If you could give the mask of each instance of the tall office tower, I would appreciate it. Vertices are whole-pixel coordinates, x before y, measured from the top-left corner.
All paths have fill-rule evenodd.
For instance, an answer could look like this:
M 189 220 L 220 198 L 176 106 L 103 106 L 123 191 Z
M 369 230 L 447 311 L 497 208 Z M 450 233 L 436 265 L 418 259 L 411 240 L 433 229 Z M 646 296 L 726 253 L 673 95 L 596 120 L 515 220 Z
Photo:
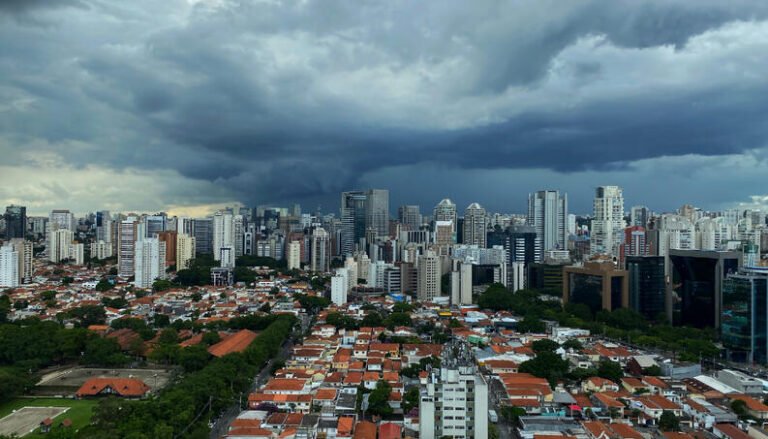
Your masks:
M 728 360 L 751 364 L 765 364 L 768 360 L 768 336 L 765 317 L 768 313 L 768 273 L 760 269 L 744 269 L 728 276 L 723 285 L 722 302 L 723 309 L 721 325 L 721 339 L 726 351 Z
M 19 282 L 23 284 L 31 282 L 33 275 L 33 243 L 22 238 L 15 238 L 10 240 L 7 244 L 12 245 L 18 254 L 19 266 L 18 270 L 19 274 Z
M 6 207 L 4 218 L 5 220 L 5 239 L 8 240 L 16 238 L 25 238 L 27 230 L 27 224 L 26 207 L 22 206 L 11 205 Z
M 161 278 L 165 278 L 166 254 L 166 243 L 157 238 L 146 238 L 135 243 L 135 256 L 134 285 L 139 288 L 151 288 L 155 280 Z
M 434 439 L 446 437 L 484 439 L 488 439 L 488 385 L 484 377 L 477 369 L 469 349 L 463 345 L 446 347 L 441 367 L 428 372 L 426 387 L 422 388 L 419 400 L 419 437 L 425 439 Z
M 668 317 L 674 324 L 690 326 L 701 328 L 708 327 L 719 328 L 723 314 L 721 307 L 723 303 L 722 291 L 723 283 L 727 276 L 737 272 L 740 264 L 741 253 L 733 251 L 718 251 L 684 250 L 670 249 L 668 254 L 672 267 L 670 285 L 672 289 L 666 304 Z
M 665 313 L 666 293 L 665 258 L 660 256 L 626 256 L 626 266 L 629 277 L 629 307 L 650 320 L 656 320 L 660 314 Z
M 153 237 L 163 231 L 167 230 L 167 217 L 165 213 L 161 213 L 156 215 L 147 215 L 144 219 L 144 223 L 146 227 L 145 232 L 145 237 Z
M 102 260 L 111 257 L 113 254 L 113 248 L 111 243 L 101 240 L 97 240 L 99 241 L 92 242 L 90 248 L 90 256 L 99 260 Z
M 419 205 L 403 205 L 398 208 L 398 221 L 402 224 L 404 229 L 407 230 L 414 231 L 418 230 L 422 223 L 422 217 L 420 211 Z
M 9 287 L 16 287 L 20 285 L 19 264 L 19 255 L 14 246 L 7 244 L 0 247 L 0 287 L 6 288 Z
M 97 211 L 96 214 L 96 241 L 103 241 L 106 243 L 112 243 L 112 219 L 109 211 Z
M 134 275 L 134 266 L 136 241 L 142 238 L 139 234 L 139 223 L 136 217 L 129 217 L 117 223 L 118 232 L 117 236 L 118 240 L 117 250 L 118 256 L 118 274 L 123 277 L 129 277 Z
M 184 233 L 178 233 L 176 243 L 176 269 L 179 270 L 188 269 L 190 266 L 190 261 L 195 258 L 195 239 L 194 237 Z
M 349 256 L 354 252 L 361 239 L 365 238 L 366 227 L 367 197 L 363 192 L 342 192 L 341 198 L 341 256 Z
M 487 214 L 485 209 L 477 203 L 471 203 L 466 209 L 464 214 L 463 235 L 463 244 L 476 245 L 481 248 L 485 248 L 487 243 Z
M 331 299 L 334 304 L 338 306 L 341 306 L 347 303 L 347 295 L 349 287 L 349 274 L 347 268 L 340 268 L 336 270 L 336 274 L 331 279 Z
M 291 241 L 288 243 L 287 256 L 287 268 L 290 270 L 296 269 L 300 269 L 301 265 L 301 243 L 298 241 Z
M 213 216 L 213 252 L 214 260 L 219 261 L 221 260 L 221 249 L 226 248 L 232 249 L 233 252 L 235 248 L 234 223 L 232 214 L 219 212 Z
M 49 230 L 47 238 L 47 249 L 49 261 L 57 263 L 70 258 L 69 248 L 72 244 L 74 237 L 73 232 L 64 228 L 58 229 L 56 223 L 49 224 Z
M 310 250 L 310 271 L 315 272 L 327 272 L 330 268 L 330 246 L 329 235 L 327 231 L 320 227 L 315 227 L 312 231 L 310 239 L 311 239 Z
M 527 223 L 535 229 L 537 235 L 542 243 L 544 252 L 555 249 L 563 250 L 567 249 L 568 239 L 568 213 L 567 194 L 561 194 L 557 191 L 553 190 L 537 191 L 529 195 Z
M 646 206 L 639 205 L 641 206 L 633 206 L 630 211 L 630 221 L 632 226 L 638 226 L 642 227 L 647 228 L 651 215 L 650 209 Z
M 697 209 L 693 206 L 689 204 L 684 204 L 678 211 L 679 215 L 683 217 L 688 219 L 692 223 L 697 220 Z
M 433 222 L 445 222 L 450 221 L 452 224 L 452 243 L 456 243 L 457 221 L 457 212 L 456 205 L 449 199 L 447 198 L 440 201 L 435 207 L 433 211 Z
M 49 216 L 49 224 L 56 224 L 58 229 L 66 229 L 74 232 L 76 228 L 76 223 L 73 214 L 68 210 L 57 209 L 52 211 Z
M 451 304 L 456 306 L 463 305 L 472 304 L 472 263 L 455 260 L 453 262 L 454 267 L 451 273 Z
M 576 215 L 574 214 L 568 214 L 567 221 L 567 231 L 569 235 L 574 235 L 576 234 L 577 226 Z
M 440 255 L 450 255 L 450 249 L 455 242 L 455 224 L 450 221 L 435 221 L 435 231 L 434 242 Z
M 244 254 L 244 236 L 246 232 L 247 224 L 245 218 L 241 215 L 234 215 L 232 221 L 234 246 L 236 258 Z
M 168 230 L 169 231 L 164 231 L 157 234 L 157 238 L 162 242 L 165 243 L 165 259 L 164 263 L 166 268 L 175 265 L 177 260 L 177 232 Z
M 435 297 L 440 296 L 441 290 L 441 261 L 439 256 L 432 251 L 428 251 L 423 255 L 418 257 L 417 272 L 417 297 L 419 301 L 430 301 Z
M 366 230 L 371 229 L 375 231 L 376 238 L 385 238 L 389 236 L 389 221 L 390 217 L 389 210 L 389 191 L 382 189 L 371 189 L 365 192 L 367 200 L 366 203 Z
M 594 212 L 594 217 L 592 221 L 590 240 L 590 252 L 593 254 L 605 254 L 619 256 L 619 245 L 622 243 L 623 233 L 625 227 L 624 214 L 624 205 L 622 189 L 617 186 L 600 186 L 596 190 L 593 206 Z
M 210 216 L 206 218 L 197 218 L 193 220 L 193 227 L 192 236 L 194 236 L 196 245 L 196 254 L 202 254 L 213 255 L 213 220 Z

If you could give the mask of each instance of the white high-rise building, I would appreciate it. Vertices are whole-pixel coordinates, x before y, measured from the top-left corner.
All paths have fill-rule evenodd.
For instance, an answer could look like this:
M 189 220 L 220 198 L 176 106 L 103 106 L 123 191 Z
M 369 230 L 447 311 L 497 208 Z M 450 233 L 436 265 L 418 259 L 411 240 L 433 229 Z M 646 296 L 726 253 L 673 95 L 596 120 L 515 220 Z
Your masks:
M 244 236 L 246 232 L 245 227 L 245 221 L 243 215 L 235 215 L 232 220 L 233 222 L 233 238 L 236 258 L 244 254 Z
M 33 248 L 34 250 L 33 243 L 22 238 L 11 239 L 8 244 L 13 246 L 18 255 L 18 259 L 19 265 L 18 269 L 19 277 L 19 282 L 22 284 L 31 282 L 33 275 Z
M 195 258 L 195 249 L 196 245 L 194 236 L 183 233 L 177 233 L 176 252 L 176 270 L 188 269 L 190 266 L 190 261 Z
M 48 224 L 47 243 L 47 251 L 49 261 L 56 263 L 63 261 L 70 258 L 70 247 L 73 241 L 74 233 L 68 229 L 64 228 L 59 228 L 58 224 L 53 222 Z
M 48 224 L 56 224 L 58 229 L 66 229 L 70 231 L 74 232 L 76 228 L 76 224 L 73 213 L 68 210 L 57 209 L 52 211 L 49 216 Z
M 14 246 L 7 244 L 0 247 L 0 287 L 14 287 L 19 286 L 20 282 L 19 265 L 19 255 Z
M 213 218 L 213 253 L 215 261 L 220 261 L 222 254 L 221 248 L 228 248 L 235 249 L 235 240 L 233 215 L 222 212 L 217 212 Z
M 433 222 L 446 222 L 450 221 L 452 226 L 452 243 L 456 243 L 456 236 L 457 214 L 456 205 L 449 199 L 447 198 L 440 201 L 435 207 L 433 211 Z
M 292 241 L 288 243 L 287 256 L 287 267 L 289 270 L 300 269 L 301 267 L 301 243 L 298 241 Z
M 75 265 L 84 265 L 84 244 L 82 243 L 71 242 L 68 248 L 68 258 L 70 262 Z
M 686 250 L 696 249 L 696 233 L 694 224 L 687 218 L 679 215 L 669 214 L 665 214 L 660 217 L 658 231 L 658 242 L 656 251 L 658 256 L 667 256 L 669 250 L 673 249 Z
M 349 274 L 347 268 L 340 268 L 336 270 L 336 274 L 331 279 L 331 299 L 334 304 L 338 306 L 341 306 L 347 303 L 347 295 L 349 288 Z
M 419 437 L 423 439 L 436 439 L 444 437 L 484 439 L 488 439 L 488 384 L 476 368 L 472 359 L 463 357 L 469 356 L 467 346 L 460 346 L 459 358 L 442 358 L 441 368 L 432 370 L 428 373 L 426 386 L 421 391 L 419 407 Z
M 135 260 L 134 285 L 139 288 L 151 288 L 156 279 L 165 277 L 165 270 L 166 248 L 165 242 L 161 241 L 157 238 L 148 238 L 135 242 Z
M 648 227 L 648 223 L 651 218 L 651 214 L 650 209 L 646 206 L 633 206 L 630 211 L 630 226 L 640 226 L 646 228 Z
M 590 252 L 593 254 L 605 254 L 619 256 L 619 248 L 623 241 L 625 225 L 624 216 L 624 205 L 622 189 L 617 186 L 600 186 L 596 190 L 593 206 L 593 216 L 590 238 Z
M 441 264 L 440 257 L 430 250 L 423 255 L 417 258 L 417 296 L 419 301 L 430 301 L 435 297 L 441 296 Z
M 454 260 L 454 268 L 451 274 L 451 303 L 456 306 L 461 305 L 467 305 L 472 303 L 472 263 Z
M 541 240 L 544 251 L 556 249 L 567 249 L 569 224 L 568 225 L 569 214 L 568 216 L 567 194 L 561 194 L 555 190 L 545 190 L 529 194 L 527 223 L 535 229 L 537 238 Z M 575 216 L 573 219 L 573 228 L 575 233 Z
M 319 226 L 313 229 L 311 236 L 310 255 L 310 271 L 315 272 L 325 272 L 329 271 L 330 259 L 330 246 L 329 235 L 327 231 Z
M 94 258 L 101 260 L 111 257 L 113 254 L 112 248 L 112 244 L 103 240 L 99 240 L 95 242 L 92 242 L 90 247 L 91 251 L 90 256 Z
M 471 203 L 464 212 L 463 235 L 463 244 L 476 245 L 482 248 L 487 247 L 487 214 L 485 209 L 478 203 Z

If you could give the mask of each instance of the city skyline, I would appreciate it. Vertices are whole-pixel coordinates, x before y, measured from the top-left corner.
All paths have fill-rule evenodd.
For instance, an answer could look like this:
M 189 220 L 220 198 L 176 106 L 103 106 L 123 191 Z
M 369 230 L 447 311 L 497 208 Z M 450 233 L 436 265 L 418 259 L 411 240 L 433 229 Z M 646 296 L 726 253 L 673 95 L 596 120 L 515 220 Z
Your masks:
M 593 187 L 615 184 L 624 188 L 628 205 L 647 204 L 657 210 L 671 210 L 687 202 L 713 210 L 744 205 L 765 205 L 768 196 L 762 188 L 766 153 L 765 59 L 753 55 L 768 50 L 768 4 L 747 1 L 725 4 L 718 1 L 637 3 L 601 1 L 573 4 L 486 2 L 481 6 L 449 1 L 413 9 L 407 1 L 353 6 L 338 2 L 235 3 L 208 0 L 140 1 L 115 6 L 82 0 L 74 1 L 8 1 L 0 3 L 0 37 L 6 43 L 0 55 L 0 156 L 0 204 L 24 204 L 32 214 L 66 206 L 75 211 L 207 211 L 237 202 L 250 205 L 284 202 L 335 210 L 338 192 L 369 187 L 388 187 L 392 204 L 430 205 L 448 196 L 462 208 L 475 201 L 492 211 L 524 211 L 528 193 L 549 188 L 568 193 L 572 212 L 589 212 Z

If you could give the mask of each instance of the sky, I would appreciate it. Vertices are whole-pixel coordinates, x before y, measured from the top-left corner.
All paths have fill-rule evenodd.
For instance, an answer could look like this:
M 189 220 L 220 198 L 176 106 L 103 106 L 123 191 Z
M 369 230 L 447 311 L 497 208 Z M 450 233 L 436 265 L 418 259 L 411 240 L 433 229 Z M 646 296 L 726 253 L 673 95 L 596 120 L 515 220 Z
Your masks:
M 551 188 L 567 192 L 572 213 L 589 213 L 596 185 L 621 185 L 627 206 L 645 204 L 657 211 L 672 211 L 687 202 L 711 211 L 733 207 L 764 208 L 768 203 L 768 2 L 736 0 L 498 0 L 283 1 L 279 0 L 0 0 L 0 204 L 25 204 L 31 214 L 42 214 L 59 207 L 81 213 L 104 209 L 115 211 L 161 211 L 198 215 L 227 205 L 302 204 L 305 211 L 337 212 L 341 190 L 389 188 L 392 212 L 401 204 L 419 204 L 425 214 L 442 198 L 453 198 L 461 209 L 475 200 L 491 211 L 524 213 L 529 192 Z

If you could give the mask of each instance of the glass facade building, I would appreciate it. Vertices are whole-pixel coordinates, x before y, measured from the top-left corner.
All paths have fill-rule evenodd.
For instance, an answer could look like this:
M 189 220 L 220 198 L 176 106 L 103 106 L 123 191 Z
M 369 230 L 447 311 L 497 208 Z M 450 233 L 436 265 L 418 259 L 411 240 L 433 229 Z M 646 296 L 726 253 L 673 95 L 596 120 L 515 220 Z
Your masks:
M 768 359 L 768 272 L 754 272 L 750 270 L 739 274 L 729 276 L 725 281 L 723 287 L 723 309 L 721 325 L 721 337 L 723 345 L 726 349 L 730 360 L 742 362 L 764 364 Z
M 626 267 L 629 274 L 629 296 L 630 308 L 638 312 L 648 319 L 655 320 L 660 314 L 665 312 L 666 282 L 664 256 L 628 256 L 626 260 Z

